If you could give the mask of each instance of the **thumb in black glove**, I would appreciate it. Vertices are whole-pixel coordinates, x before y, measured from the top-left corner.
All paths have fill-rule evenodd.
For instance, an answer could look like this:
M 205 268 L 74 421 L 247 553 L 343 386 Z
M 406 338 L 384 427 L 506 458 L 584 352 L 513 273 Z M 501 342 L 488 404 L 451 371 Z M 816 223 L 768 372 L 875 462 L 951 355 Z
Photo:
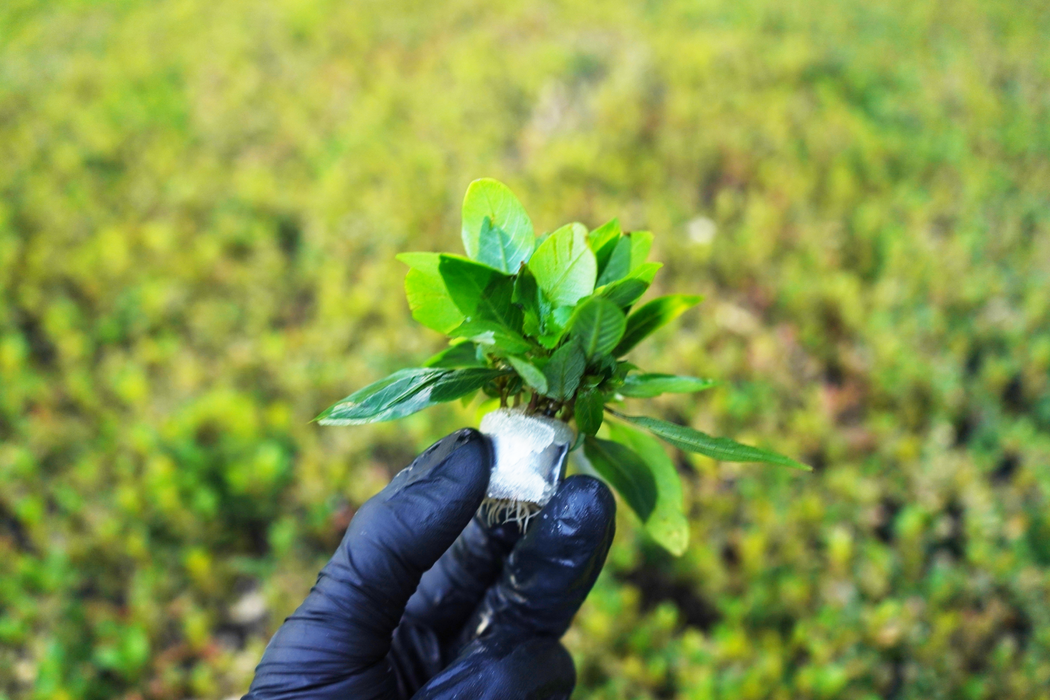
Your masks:
M 607 486 L 586 476 L 567 479 L 520 540 L 515 525 L 487 529 L 475 515 L 485 494 L 491 466 L 491 450 L 485 438 L 470 429 L 449 436 L 429 448 L 356 513 L 336 554 L 322 571 L 308 598 L 274 635 L 256 671 L 247 700 L 306 698 L 328 699 L 461 698 L 568 698 L 576 680 L 570 655 L 558 641 L 594 583 L 613 539 L 615 503 Z

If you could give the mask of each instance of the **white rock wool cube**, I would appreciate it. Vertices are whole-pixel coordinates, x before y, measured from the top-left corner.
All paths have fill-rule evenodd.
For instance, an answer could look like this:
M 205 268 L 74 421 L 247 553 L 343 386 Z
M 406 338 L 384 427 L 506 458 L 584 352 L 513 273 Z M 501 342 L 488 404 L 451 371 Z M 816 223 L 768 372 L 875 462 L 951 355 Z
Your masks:
M 567 456 L 575 440 L 575 433 L 567 424 L 559 420 L 537 415 L 529 415 L 519 409 L 499 409 L 484 416 L 479 430 L 491 440 L 494 453 L 494 463 L 486 498 L 501 501 L 514 501 L 544 506 L 553 495 L 564 473 Z

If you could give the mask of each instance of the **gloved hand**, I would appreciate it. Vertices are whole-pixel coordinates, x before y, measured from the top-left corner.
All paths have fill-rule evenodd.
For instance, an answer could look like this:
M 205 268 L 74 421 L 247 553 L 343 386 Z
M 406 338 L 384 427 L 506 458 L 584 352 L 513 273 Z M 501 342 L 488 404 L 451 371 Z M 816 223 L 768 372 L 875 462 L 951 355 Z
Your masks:
M 533 519 L 526 535 L 519 537 L 515 524 L 487 529 L 475 515 L 486 491 L 492 460 L 489 442 L 474 430 L 459 431 L 431 446 L 356 513 L 337 552 L 323 570 L 307 599 L 274 635 L 264 654 L 246 699 L 305 698 L 350 700 L 369 699 L 568 698 L 576 681 L 571 657 L 558 641 L 590 590 L 604 562 L 613 536 L 615 503 L 608 487 L 593 478 L 578 476 L 565 480 L 547 506 Z

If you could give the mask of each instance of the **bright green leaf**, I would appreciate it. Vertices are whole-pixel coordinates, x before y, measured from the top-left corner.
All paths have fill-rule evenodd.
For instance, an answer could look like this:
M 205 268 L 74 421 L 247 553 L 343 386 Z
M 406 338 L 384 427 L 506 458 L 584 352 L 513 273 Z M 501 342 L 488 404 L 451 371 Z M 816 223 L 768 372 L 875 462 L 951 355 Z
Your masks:
M 557 230 L 540 245 L 527 265 L 534 275 L 538 285 L 553 306 L 572 306 L 593 292 L 596 278 L 597 265 L 595 256 L 586 243 L 586 229 L 579 224 L 569 224 Z
M 681 480 L 673 462 L 658 441 L 642 432 L 620 424 L 610 423 L 609 428 L 612 439 L 630 448 L 642 458 L 649 467 L 655 481 L 656 497 L 654 508 L 645 523 L 646 530 L 654 540 L 676 556 L 681 556 L 688 546 L 689 534 L 688 522 L 684 510 Z
M 541 394 L 546 395 L 548 390 L 548 385 L 547 378 L 541 370 L 526 360 L 515 356 L 508 356 L 506 359 L 514 368 L 527 385 L 539 392 Z
M 621 235 L 621 229 L 618 219 L 614 218 L 591 232 L 587 236 L 588 245 L 595 254 L 599 273 L 606 265 Z
M 715 380 L 666 374 L 652 373 L 628 375 L 622 386 L 616 391 L 626 397 L 641 398 L 651 398 L 666 393 L 689 393 L 702 391 L 716 384 Z
M 663 263 L 651 262 L 644 262 L 638 267 L 632 270 L 627 279 L 638 279 L 644 282 L 648 285 L 652 283 L 657 272 L 663 267 Z
M 637 231 L 626 234 L 617 240 L 605 265 L 599 259 L 599 276 L 597 282 L 598 287 L 610 284 L 633 275 L 637 271 L 644 266 L 652 244 L 653 236 L 649 231 Z M 651 283 L 652 277 L 660 266 L 646 268 L 642 273 L 647 283 Z
M 628 447 L 619 443 L 588 435 L 584 442 L 584 456 L 597 473 L 601 476 L 616 490 L 643 522 L 647 521 L 653 512 L 657 499 L 656 482 L 648 464 L 636 453 Z
M 534 249 L 535 238 L 532 224 L 523 206 L 506 185 L 493 179 L 483 178 L 472 182 L 466 192 L 462 207 L 462 239 L 468 256 L 502 271 L 510 273 L 516 272 L 520 263 L 528 260 Z M 482 240 L 482 231 L 486 217 L 493 229 L 487 235 L 486 240 Z M 495 229 L 499 229 L 504 235 L 493 235 Z
M 540 344 L 549 349 L 558 347 L 565 335 L 574 312 L 576 308 L 569 306 L 564 306 L 551 309 L 549 304 L 541 304 L 546 310 L 541 319 L 541 326 L 542 332 L 538 337 Z
M 570 335 L 579 342 L 588 360 L 609 353 L 617 344 L 623 336 L 626 326 L 626 316 L 618 306 L 608 300 L 598 297 L 592 297 L 577 307 L 570 323 Z
M 587 389 L 577 393 L 574 414 L 577 426 L 580 432 L 590 435 L 595 435 L 603 423 L 604 395 L 595 389 Z
M 720 461 L 768 463 L 808 471 L 812 468 L 780 454 L 760 448 L 744 445 L 727 438 L 711 436 L 692 428 L 645 416 L 630 416 L 611 411 L 614 415 L 642 427 L 663 440 L 683 450 L 698 453 Z
M 450 296 L 445 283 L 439 272 L 439 253 L 407 253 L 396 256 L 411 267 L 405 278 L 405 290 L 413 318 L 424 326 L 445 334 L 460 324 L 465 318 Z
M 586 358 L 580 345 L 573 340 L 555 350 L 543 371 L 547 378 L 548 388 L 547 396 L 555 399 L 564 400 L 570 399 L 578 387 L 586 365 Z
M 652 300 L 638 309 L 628 317 L 626 330 L 622 339 L 612 353 L 617 356 L 621 356 L 633 348 L 647 336 L 699 302 L 703 297 L 688 295 L 670 295 Z
M 627 234 L 630 244 L 630 264 L 629 269 L 632 273 L 645 263 L 651 249 L 653 238 L 653 234 L 648 231 L 636 231 Z

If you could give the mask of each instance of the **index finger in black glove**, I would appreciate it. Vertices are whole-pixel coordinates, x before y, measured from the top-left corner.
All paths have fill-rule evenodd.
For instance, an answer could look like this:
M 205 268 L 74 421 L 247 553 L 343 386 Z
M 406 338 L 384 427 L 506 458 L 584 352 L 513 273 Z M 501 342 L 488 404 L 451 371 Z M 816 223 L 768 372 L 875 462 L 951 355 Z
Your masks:
M 339 697 L 353 691 L 355 697 L 391 697 L 396 691 L 396 679 L 388 658 L 392 636 L 409 599 L 425 571 L 431 567 L 461 533 L 479 507 L 486 491 L 491 462 L 491 450 L 486 440 L 474 430 L 462 430 L 436 443 L 396 476 L 386 488 L 363 505 L 353 519 L 337 552 L 323 569 L 308 598 L 274 635 L 256 672 L 248 698 Z

